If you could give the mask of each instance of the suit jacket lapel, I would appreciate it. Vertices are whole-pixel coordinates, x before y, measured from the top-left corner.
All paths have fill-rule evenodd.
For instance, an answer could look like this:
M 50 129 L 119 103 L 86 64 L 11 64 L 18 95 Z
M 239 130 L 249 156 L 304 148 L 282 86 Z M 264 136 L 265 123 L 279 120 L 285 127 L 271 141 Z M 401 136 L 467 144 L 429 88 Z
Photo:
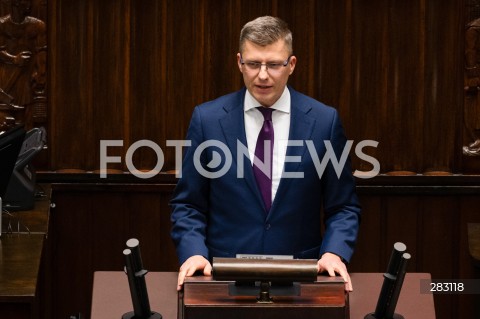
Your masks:
M 248 150 L 244 122 L 244 98 L 246 89 L 244 88 L 238 92 L 238 97 L 236 102 L 231 105 L 225 105 L 224 108 L 226 114 L 220 121 L 221 126 L 227 143 L 232 155 L 232 159 L 236 169 L 237 169 L 240 164 L 243 171 L 243 178 L 252 192 L 254 193 L 263 208 L 263 200 L 255 180 L 251 163 L 247 150 L 247 155 L 241 155 L 244 164 L 237 162 L 238 151 L 237 153 L 237 143 L 242 143 Z M 241 178 L 239 178 L 237 182 L 241 182 Z
M 308 113 L 311 109 L 311 106 L 305 104 L 305 102 L 296 91 L 289 87 L 291 95 L 291 111 L 289 141 L 301 141 L 303 146 L 291 146 L 287 147 L 286 156 L 287 156 L 283 172 L 295 172 L 298 170 L 307 150 L 305 142 L 306 141 L 311 139 L 313 130 L 315 123 L 315 119 L 309 116 Z M 282 178 L 279 185 L 271 210 L 273 211 L 284 196 L 293 178 Z M 300 156 L 300 162 L 288 162 L 288 156 Z

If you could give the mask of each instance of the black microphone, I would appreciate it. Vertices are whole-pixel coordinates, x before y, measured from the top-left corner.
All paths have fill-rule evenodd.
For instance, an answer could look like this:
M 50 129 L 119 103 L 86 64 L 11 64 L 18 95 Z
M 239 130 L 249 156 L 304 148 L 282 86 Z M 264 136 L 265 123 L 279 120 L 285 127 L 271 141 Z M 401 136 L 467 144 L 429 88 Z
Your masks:
M 406 269 L 408 261 L 412 256 L 408 253 L 404 253 L 401 258 L 399 268 L 397 275 L 397 278 L 394 285 L 390 301 L 386 309 L 385 314 L 385 318 L 397 318 L 400 316 L 394 313 L 398 300 L 400 293 L 404 280 L 406 273 Z
M 395 313 L 394 312 L 398 299 L 405 275 L 406 271 L 407 261 L 411 258 L 410 254 L 406 253 L 406 245 L 398 241 L 394 246 L 389 262 L 386 273 L 384 275 L 384 280 L 376 307 L 375 312 L 366 315 L 363 319 L 403 319 L 403 316 Z
M 162 319 L 162 317 L 159 313 L 151 311 L 149 301 L 147 289 L 146 286 L 145 275 L 149 272 L 143 268 L 138 239 L 133 238 L 128 240 L 126 244 L 128 248 L 124 249 L 123 253 L 125 258 L 125 271 L 127 275 L 131 296 L 134 311 L 126 313 L 122 316 L 122 319 Z

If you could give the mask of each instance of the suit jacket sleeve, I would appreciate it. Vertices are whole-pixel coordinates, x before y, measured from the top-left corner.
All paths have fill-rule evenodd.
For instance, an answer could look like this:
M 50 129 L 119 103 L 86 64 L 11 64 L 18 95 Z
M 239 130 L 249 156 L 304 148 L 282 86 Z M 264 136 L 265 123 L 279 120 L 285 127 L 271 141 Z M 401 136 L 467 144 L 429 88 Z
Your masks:
M 330 161 L 325 170 L 322 180 L 325 231 L 320 252 L 320 256 L 326 252 L 330 252 L 339 255 L 345 262 L 349 262 L 354 250 L 360 223 L 360 205 L 355 190 L 355 181 L 352 172 L 350 158 L 348 158 L 339 175 Z M 332 123 L 330 137 L 330 141 L 337 159 L 340 159 L 347 141 L 337 112 L 335 111 Z
M 186 149 L 183 161 L 182 170 L 182 176 L 179 180 L 176 187 L 170 204 L 172 208 L 172 212 L 171 216 L 172 226 L 171 235 L 176 247 L 179 260 L 181 264 L 192 255 L 201 255 L 208 259 L 208 250 L 205 243 L 206 239 L 206 235 L 208 204 L 208 186 L 209 180 L 203 176 L 195 169 L 194 162 L 194 153 L 198 145 L 203 142 L 202 123 L 201 116 L 197 106 L 194 111 L 187 134 L 187 140 L 191 141 L 191 146 Z M 200 158 L 201 161 L 205 159 Z

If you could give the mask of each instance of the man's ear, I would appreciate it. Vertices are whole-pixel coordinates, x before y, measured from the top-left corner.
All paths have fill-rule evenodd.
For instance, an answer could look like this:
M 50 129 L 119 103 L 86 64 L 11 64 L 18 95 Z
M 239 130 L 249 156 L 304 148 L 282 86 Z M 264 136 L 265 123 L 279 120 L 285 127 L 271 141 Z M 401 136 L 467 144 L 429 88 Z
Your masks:
M 241 63 L 241 54 L 239 53 L 237 53 L 237 64 L 240 72 L 243 73 L 243 71 Z
M 290 58 L 289 63 L 290 73 L 289 71 L 290 76 L 293 72 L 295 68 L 297 60 L 296 56 L 292 55 Z

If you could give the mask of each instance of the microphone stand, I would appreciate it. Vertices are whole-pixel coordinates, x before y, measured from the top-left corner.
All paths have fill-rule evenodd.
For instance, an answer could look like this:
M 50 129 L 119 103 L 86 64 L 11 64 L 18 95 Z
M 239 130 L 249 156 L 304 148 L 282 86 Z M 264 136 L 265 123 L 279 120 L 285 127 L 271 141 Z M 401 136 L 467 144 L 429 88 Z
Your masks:
M 363 319 L 405 319 L 402 315 L 394 313 L 395 309 L 406 272 L 407 261 L 411 258 L 410 254 L 404 253 L 406 250 L 406 245 L 398 241 L 394 246 L 387 269 L 387 271 L 384 275 L 384 280 L 376 307 L 375 312 L 366 315 Z
M 127 247 L 123 252 L 125 259 L 125 272 L 126 272 L 129 284 L 133 307 L 134 311 L 125 313 L 122 317 L 122 319 L 162 319 L 162 315 L 156 312 L 151 312 L 145 279 L 145 275 L 149 272 L 143 268 L 142 260 L 140 254 L 139 241 L 136 239 L 129 239 L 127 242 Z

